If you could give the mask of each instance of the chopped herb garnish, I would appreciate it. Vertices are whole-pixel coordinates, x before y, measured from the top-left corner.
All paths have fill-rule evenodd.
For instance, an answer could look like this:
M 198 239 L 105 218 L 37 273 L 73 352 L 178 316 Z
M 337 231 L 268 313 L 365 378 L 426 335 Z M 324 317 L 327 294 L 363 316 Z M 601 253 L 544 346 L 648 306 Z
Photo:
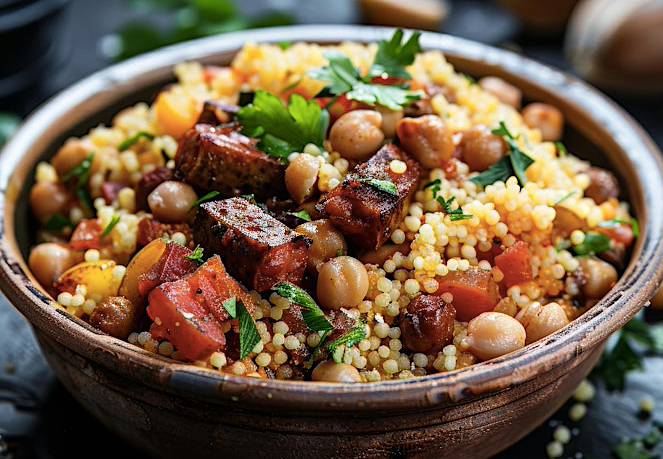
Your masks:
M 240 92 L 239 96 L 238 105 L 241 107 L 247 106 L 253 102 L 255 94 L 255 92 L 251 91 L 247 92 Z
M 337 357 L 337 353 L 336 350 L 341 344 L 345 344 L 347 348 L 347 346 L 351 346 L 357 343 L 366 337 L 366 335 L 363 322 L 355 326 L 347 332 L 342 335 L 334 340 L 330 341 L 326 346 L 333 358 L 336 363 L 341 363 L 340 357 Z
M 469 83 L 473 85 L 475 85 L 477 84 L 477 80 L 475 78 L 468 74 L 462 73 L 461 75 L 466 78 Z
M 256 91 L 252 104 L 243 107 L 238 114 L 238 119 L 243 128 L 243 133 L 249 137 L 260 138 L 258 148 L 270 155 L 287 163 L 287 157 L 294 152 L 301 152 L 307 144 L 312 143 L 323 149 L 324 138 L 329 124 L 329 113 L 321 108 L 315 100 L 309 101 L 297 94 L 292 94 L 287 108 L 279 98 L 265 91 Z
M 83 187 L 76 189 L 76 193 L 79 198 L 80 199 L 82 204 L 87 208 L 93 211 L 95 210 L 93 200 L 90 194 L 87 190 L 87 189 Z
M 560 252 L 563 250 L 565 250 L 571 247 L 572 244 L 571 244 L 570 240 L 566 239 L 561 240 L 556 247 L 556 251 L 559 252 Z
M 309 222 L 313 220 L 311 218 L 310 216 L 306 210 L 300 210 L 302 211 L 294 212 L 287 212 L 288 214 Z
M 223 306 L 232 318 L 239 318 L 240 355 L 240 359 L 243 359 L 250 354 L 261 339 L 260 334 L 254 321 L 250 314 L 241 300 L 232 297 L 222 302 Z
M 122 142 L 118 147 L 118 151 L 125 151 L 138 142 L 141 138 L 145 138 L 149 140 L 154 140 L 154 135 L 145 131 L 140 131 L 131 137 Z
M 281 94 L 285 93 L 292 90 L 293 89 L 299 85 L 303 80 L 301 78 L 293 83 L 287 86 L 281 90 Z
M 108 235 L 112 230 L 119 222 L 121 218 L 119 215 L 114 215 L 109 223 L 104 229 L 101 234 L 102 238 Z
M 441 179 L 435 179 L 424 186 L 424 190 L 425 189 L 432 187 L 433 198 L 441 205 L 446 214 L 450 216 L 451 221 L 456 221 L 470 219 L 474 216 L 471 214 L 464 214 L 460 207 L 452 211 L 451 204 L 456 199 L 454 195 L 446 201 L 443 196 L 438 196 L 438 194 L 441 190 Z
M 184 256 L 186 257 L 186 258 L 197 261 L 202 263 L 203 261 L 203 255 L 204 251 L 202 247 L 199 246 L 201 245 L 197 245 L 195 249 L 190 253 Z
M 386 193 L 396 196 L 399 194 L 398 189 L 394 183 L 388 180 L 381 180 L 373 178 L 360 178 L 356 181 L 370 185 Z
M 305 363 L 306 368 L 310 368 L 312 364 L 314 359 L 322 347 L 330 331 L 331 330 L 325 330 L 320 338 L 320 340 L 316 347 L 312 350 L 309 360 Z
M 241 195 L 241 197 L 247 200 L 252 203 L 252 204 L 257 205 L 257 202 L 253 193 L 251 193 L 249 194 Z
M 211 200 L 221 194 L 217 191 L 211 191 L 200 198 L 193 204 L 189 210 L 190 211 L 197 207 L 204 202 Z
M 555 142 L 555 145 L 557 150 L 560 157 L 566 156 L 568 153 L 567 149 L 566 148 L 562 142 Z
M 338 249 L 337 252 L 336 256 L 345 256 L 347 255 L 347 251 L 343 249 Z
M 279 47 L 284 51 L 290 48 L 293 44 L 292 42 L 291 42 L 284 41 L 279 43 Z
M 630 221 L 617 219 L 600 222 L 597 226 L 600 228 L 612 229 L 621 226 L 622 224 L 629 225 L 632 227 L 633 232 L 636 237 L 639 237 L 640 231 L 638 222 L 634 217 Z
M 638 222 L 637 219 L 633 218 L 631 220 L 631 226 L 635 237 L 639 237 L 640 235 L 640 227 Z
M 92 153 L 87 157 L 77 166 L 63 177 L 62 181 L 66 182 L 74 178 L 77 178 L 76 188 L 81 188 L 87 184 L 90 176 L 90 172 L 91 166 L 95 156 L 95 153 Z
M 61 231 L 67 227 L 73 227 L 72 222 L 67 218 L 61 214 L 55 214 L 44 224 L 43 229 L 54 231 Z
M 424 189 L 437 186 L 437 190 L 439 191 L 441 183 L 441 180 L 438 178 L 424 185 Z M 436 192 L 434 187 L 433 192 L 435 196 L 435 194 Z
M 498 181 L 506 182 L 509 177 L 515 176 L 522 187 L 527 181 L 525 173 L 526 169 L 535 161 L 523 151 L 519 147 L 514 136 L 508 129 L 502 120 L 499 128 L 493 130 L 491 134 L 502 136 L 510 148 L 510 152 L 503 158 L 492 166 L 487 170 L 472 178 L 471 181 L 482 186 L 486 186 Z
M 236 297 L 232 297 L 228 299 L 223 301 L 222 304 L 223 306 L 232 318 L 236 318 L 237 314 L 236 310 L 237 312 L 236 306 L 237 302 Z
M 570 192 L 556 202 L 555 203 L 554 205 L 558 205 L 570 198 L 577 193 L 575 192 L 577 191 L 572 191 Z
M 281 296 L 288 299 L 293 302 L 298 304 L 306 309 L 302 311 L 303 318 L 307 326 L 314 331 L 322 331 L 333 330 L 333 326 L 328 320 L 320 308 L 306 291 L 295 285 L 288 282 L 279 282 L 271 288 Z
M 367 78 L 378 77 L 387 77 L 394 78 L 411 79 L 410 75 L 406 70 L 406 66 L 411 65 L 414 61 L 417 54 L 421 52 L 421 47 L 419 43 L 420 33 L 418 32 L 412 33 L 407 42 L 402 43 L 404 33 L 401 29 L 397 29 L 394 33 L 389 41 L 385 40 L 380 41 L 378 47 L 373 63 Z
M 588 231 L 590 232 L 585 232 L 585 238 L 581 244 L 572 246 L 576 255 L 590 255 L 604 252 L 610 249 L 611 243 L 611 238 L 607 235 L 603 233 Z

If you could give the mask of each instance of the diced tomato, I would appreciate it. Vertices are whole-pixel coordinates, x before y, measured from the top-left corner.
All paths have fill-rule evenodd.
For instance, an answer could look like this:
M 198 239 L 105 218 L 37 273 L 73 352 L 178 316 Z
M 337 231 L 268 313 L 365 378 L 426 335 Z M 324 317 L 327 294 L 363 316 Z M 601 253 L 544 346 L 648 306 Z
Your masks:
M 203 298 L 197 299 L 186 278 L 162 284 L 150 292 L 147 310 L 148 314 L 154 323 L 150 329 L 151 334 L 156 338 L 168 339 L 177 349 L 182 357 L 191 360 L 203 359 L 224 346 L 226 341 L 222 328 L 222 322 L 217 321 L 209 311 L 205 309 Z
M 475 267 L 471 267 L 465 271 L 451 271 L 445 276 L 436 278 L 439 284 L 438 289 L 435 294 L 438 295 L 448 292 L 453 295 L 453 304 L 457 312 L 456 317 L 458 321 L 468 321 L 482 313 L 492 311 L 500 299 L 499 291 L 490 271 L 485 270 Z
M 507 288 L 533 279 L 531 260 L 528 243 L 522 241 L 518 241 L 512 246 L 505 249 L 503 253 L 495 257 L 495 265 L 500 268 L 504 276 L 503 281 Z
M 595 228 L 594 231 L 603 233 L 607 235 L 614 240 L 619 243 L 621 243 L 628 247 L 633 243 L 635 236 L 631 224 L 622 224 L 614 228 Z
M 316 99 L 322 108 L 327 108 L 330 114 L 331 124 L 341 116 L 350 111 L 365 108 L 369 108 L 369 106 L 363 103 L 353 100 L 349 100 L 344 94 L 331 104 L 333 98 L 324 98 Z
M 101 246 L 101 235 L 103 231 L 100 219 L 85 219 L 80 222 L 75 229 L 71 237 L 70 242 L 71 247 L 76 250 L 99 249 Z
M 161 256 L 155 265 L 148 271 L 140 276 L 138 283 L 139 292 L 143 296 L 147 296 L 152 289 L 165 282 L 171 282 L 182 278 L 194 272 L 198 267 L 198 262 L 187 257 L 192 251 L 186 247 L 174 242 L 169 242 Z

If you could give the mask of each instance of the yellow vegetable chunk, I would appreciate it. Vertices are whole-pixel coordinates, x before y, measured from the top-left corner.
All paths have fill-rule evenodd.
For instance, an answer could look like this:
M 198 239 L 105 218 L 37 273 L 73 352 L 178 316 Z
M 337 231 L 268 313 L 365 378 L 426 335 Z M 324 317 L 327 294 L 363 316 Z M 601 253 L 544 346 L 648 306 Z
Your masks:
M 116 271 L 116 267 L 123 271 L 124 267 L 119 267 L 113 260 L 99 260 L 95 261 L 83 262 L 76 265 L 64 272 L 55 283 L 55 288 L 60 292 L 66 292 L 74 294 L 77 285 L 85 285 L 88 299 L 98 294 L 101 300 L 111 296 L 116 296 L 122 279 L 118 274 L 121 270 Z
M 163 239 L 157 239 L 150 242 L 135 255 L 130 262 L 127 267 L 126 273 L 119 288 L 119 295 L 127 298 L 136 306 L 140 306 L 146 304 L 147 298 L 141 295 L 139 290 L 138 283 L 140 276 L 148 271 L 159 260 L 165 249 L 167 244 Z

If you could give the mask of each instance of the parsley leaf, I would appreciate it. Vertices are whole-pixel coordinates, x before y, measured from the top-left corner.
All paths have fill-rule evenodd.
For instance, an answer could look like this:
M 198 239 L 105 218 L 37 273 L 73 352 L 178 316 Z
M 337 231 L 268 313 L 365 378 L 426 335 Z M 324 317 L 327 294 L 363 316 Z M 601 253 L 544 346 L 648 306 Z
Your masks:
M 114 215 L 109 223 L 104 229 L 101 234 L 102 237 L 107 236 L 112 230 L 119 222 L 121 218 L 119 215 Z
M 140 131 L 133 136 L 129 138 L 124 141 L 118 146 L 118 150 L 121 152 L 126 150 L 138 142 L 141 138 L 145 138 L 150 140 L 154 140 L 154 135 L 145 131 Z
M 190 211 L 197 207 L 204 202 L 205 202 L 214 198 L 220 194 L 218 191 L 211 191 L 200 198 L 190 207 L 189 211 Z
M 368 75 L 369 78 L 387 76 L 393 78 L 411 79 L 410 75 L 404 68 L 413 63 L 417 54 L 421 52 L 421 47 L 419 43 L 420 33 L 418 32 L 412 33 L 407 42 L 402 43 L 403 35 L 403 30 L 397 29 L 394 33 L 389 41 L 383 40 L 379 42 L 378 49 L 371 68 Z
M 278 46 L 279 44 L 280 49 L 284 51 L 290 48 L 293 44 L 292 42 L 284 41 L 281 42 L 279 42 Z
M 327 343 L 326 347 L 337 364 L 342 362 L 337 354 L 336 350 L 341 344 L 345 344 L 347 346 L 351 346 L 366 338 L 366 335 L 363 322 L 356 325 L 350 330 L 334 340 Z
M 265 91 L 260 90 L 256 92 L 252 103 L 242 108 L 237 115 L 240 123 L 243 127 L 243 133 L 249 137 L 261 138 L 258 147 L 269 155 L 287 161 L 287 157 L 294 152 L 301 152 L 308 143 L 312 143 L 322 148 L 325 134 L 329 124 L 329 113 L 321 108 L 316 101 L 308 101 L 303 97 L 297 94 L 292 94 L 287 108 L 279 98 Z
M 59 214 L 55 214 L 44 224 L 43 229 L 54 231 L 61 231 L 67 227 L 73 227 L 72 222 L 67 218 L 61 214 L 57 213 Z
M 310 216 L 306 210 L 300 210 L 302 211 L 294 212 L 287 212 L 288 214 L 309 222 L 313 220 L 311 218 Z
M 314 331 L 326 331 L 335 329 L 329 321 L 320 308 L 306 291 L 295 285 L 288 282 L 280 282 L 271 287 L 272 289 L 281 296 L 289 300 L 302 306 L 306 309 L 302 311 L 303 318 L 307 326 Z
M 365 183 L 378 189 L 386 193 L 396 196 L 399 194 L 398 189 L 394 183 L 388 180 L 381 180 L 373 178 L 358 178 L 357 181 L 361 183 Z
M 195 249 L 190 253 L 185 255 L 186 258 L 197 261 L 202 263 L 203 254 L 204 252 L 203 248 L 198 245 L 197 245 Z
M 77 166 L 65 175 L 62 179 L 65 183 L 66 182 L 74 178 L 77 178 L 76 184 L 76 188 L 81 188 L 87 184 L 90 177 L 90 171 L 92 163 L 94 159 L 95 153 L 92 153 L 87 157 Z
M 585 232 L 585 237 L 582 243 L 578 245 L 574 245 L 573 249 L 576 255 L 589 255 L 604 252 L 610 249 L 611 243 L 611 238 L 607 235 L 603 233 L 588 231 L 590 232 Z
M 442 196 L 438 196 L 436 199 L 441 206 L 444 210 L 446 214 L 450 216 L 451 221 L 454 221 L 470 219 L 474 216 L 471 214 L 464 214 L 461 207 L 454 210 L 451 209 L 451 203 L 456 199 L 454 195 L 446 201 Z

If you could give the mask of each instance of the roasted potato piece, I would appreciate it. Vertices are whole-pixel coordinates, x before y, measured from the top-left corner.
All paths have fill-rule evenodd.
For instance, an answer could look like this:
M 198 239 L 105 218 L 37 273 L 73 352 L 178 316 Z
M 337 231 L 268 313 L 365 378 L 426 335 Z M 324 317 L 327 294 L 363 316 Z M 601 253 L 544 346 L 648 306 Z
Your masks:
M 99 295 L 102 299 L 117 295 L 122 280 L 122 276 L 117 276 L 115 271 L 116 263 L 111 260 L 99 260 L 79 263 L 63 273 L 54 285 L 59 292 L 67 292 L 74 294 L 77 285 L 82 284 L 87 286 L 87 296 Z

